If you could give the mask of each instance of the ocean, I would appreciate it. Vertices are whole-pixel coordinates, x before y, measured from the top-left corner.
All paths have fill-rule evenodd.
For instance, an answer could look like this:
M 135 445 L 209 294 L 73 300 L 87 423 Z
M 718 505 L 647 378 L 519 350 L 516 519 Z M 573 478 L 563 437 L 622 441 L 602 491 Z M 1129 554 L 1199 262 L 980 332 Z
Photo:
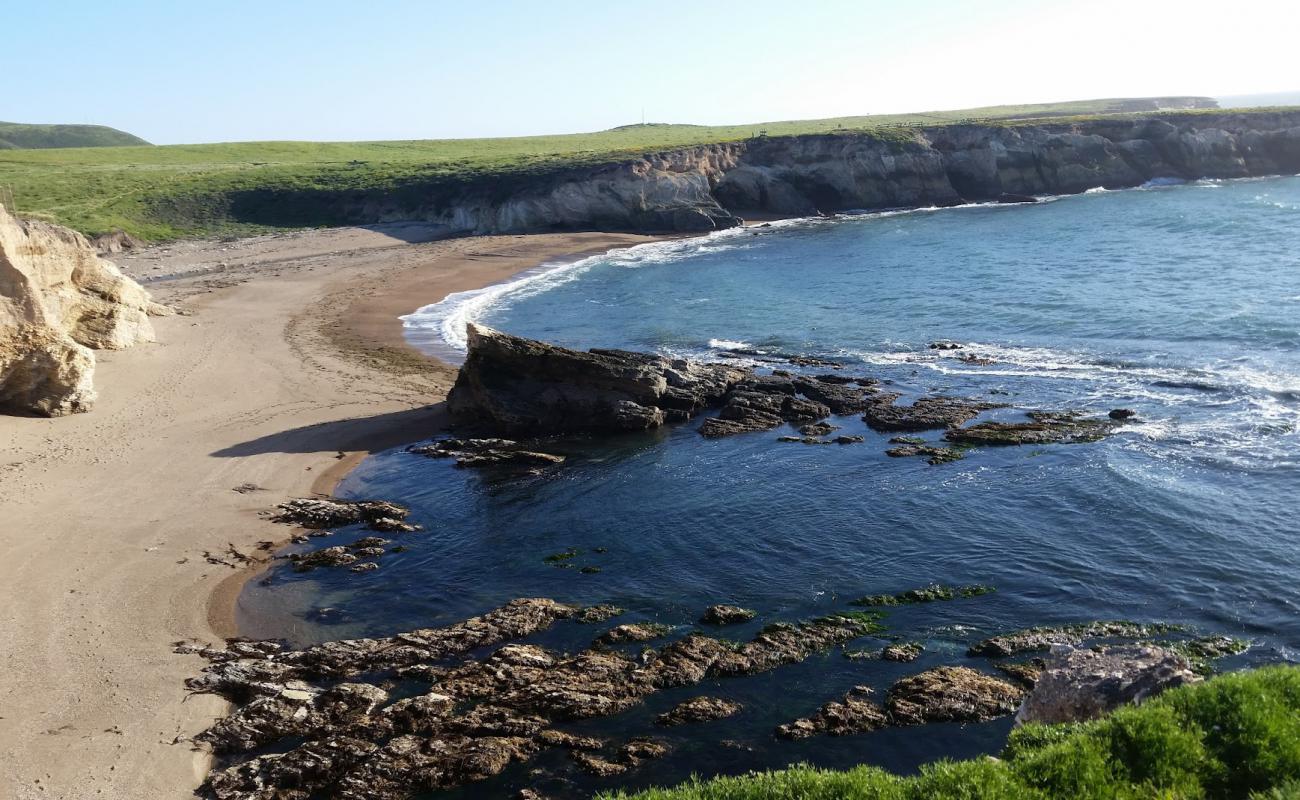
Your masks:
M 480 797 L 538 784 L 530 769 L 552 768 L 546 794 L 575 797 L 606 786 L 637 786 L 802 762 L 832 767 L 868 762 L 905 773 L 930 760 L 997 752 L 1011 722 L 888 729 L 864 735 L 786 742 L 771 731 L 859 684 L 883 691 L 901 676 L 942 664 L 990 665 L 964 655 L 969 644 L 988 635 L 1036 625 L 1115 619 L 1170 623 L 1251 640 L 1252 649 L 1221 664 L 1226 669 L 1300 658 L 1300 176 L 1262 180 L 1175 182 L 1050 199 L 1031 205 L 986 205 L 796 220 L 648 244 L 570 263 L 545 265 L 508 283 L 432 302 L 405 320 L 410 341 L 442 359 L 462 357 L 467 320 L 574 348 L 613 347 L 743 363 L 755 353 L 811 355 L 842 364 L 842 374 L 877 377 L 905 399 L 938 393 L 1010 404 L 987 418 L 1013 419 L 1032 409 L 1134 410 L 1137 421 L 1097 443 L 974 449 L 952 464 L 887 457 L 887 439 L 854 416 L 830 420 L 863 443 L 820 447 L 776 441 L 791 428 L 710 440 L 698 435 L 699 419 L 643 434 L 557 442 L 567 464 L 532 478 L 500 478 L 394 449 L 369 459 L 340 486 L 340 495 L 403 501 L 427 531 L 402 537 L 408 551 L 384 556 L 376 572 L 273 570 L 267 583 L 250 585 L 240 602 L 247 633 L 305 643 L 448 624 L 522 596 L 543 596 L 574 603 L 616 603 L 628 613 L 602 627 L 564 623 L 535 641 L 572 652 L 616 622 L 656 621 L 686 634 L 708 604 L 733 603 L 757 610 L 757 619 L 718 634 L 747 639 L 764 625 L 845 610 L 852 598 L 939 583 L 992 585 L 992 595 L 890 609 L 884 634 L 851 645 L 876 648 L 893 637 L 926 645 L 915 664 L 848 660 L 839 649 L 769 673 L 665 692 L 626 715 L 576 724 L 573 730 L 608 735 L 654 734 L 674 744 L 670 756 L 615 780 L 577 774 L 558 752 L 452 796 Z M 731 720 L 654 731 L 652 716 L 698 693 L 735 698 L 745 709 Z M 337 545 L 366 534 L 345 529 L 326 542 Z M 568 570 L 545 558 L 572 549 Z M 961 350 L 930 349 L 940 339 L 961 343 Z

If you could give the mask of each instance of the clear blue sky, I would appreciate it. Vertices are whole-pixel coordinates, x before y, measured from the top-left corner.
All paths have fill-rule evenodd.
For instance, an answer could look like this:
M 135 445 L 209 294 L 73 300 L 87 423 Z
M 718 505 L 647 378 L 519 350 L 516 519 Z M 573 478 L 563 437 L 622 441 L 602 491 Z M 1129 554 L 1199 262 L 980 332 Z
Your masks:
M 151 0 L 11 0 L 3 11 L 1 120 L 27 122 L 95 122 L 122 128 L 159 143 L 273 139 L 333 140 L 497 136 L 596 130 L 640 120 L 643 107 L 648 121 L 735 123 L 1101 97 L 1164 94 L 1228 95 L 1300 89 L 1293 64 L 1300 3 L 1248 0 L 1235 3 L 1155 0 L 985 0 L 981 2 L 869 0 L 694 2 L 357 0 L 343 1 Z

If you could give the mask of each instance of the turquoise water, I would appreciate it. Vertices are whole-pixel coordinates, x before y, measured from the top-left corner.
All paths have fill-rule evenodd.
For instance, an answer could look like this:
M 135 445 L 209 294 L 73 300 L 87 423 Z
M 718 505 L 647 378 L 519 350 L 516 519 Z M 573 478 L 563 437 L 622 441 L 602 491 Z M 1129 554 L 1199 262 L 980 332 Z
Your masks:
M 911 666 L 846 660 L 838 651 L 778 672 L 665 695 L 623 718 L 586 723 L 594 731 L 645 733 L 650 715 L 699 692 L 737 697 L 747 709 L 731 721 L 660 733 L 675 742 L 674 755 L 625 779 L 632 785 L 804 761 L 833 766 L 867 761 L 903 771 L 940 756 L 996 751 L 1009 723 L 902 730 L 792 744 L 772 738 L 772 726 L 807 713 L 858 683 L 885 689 L 896 678 L 938 664 L 966 663 L 965 646 L 991 633 L 1033 625 L 1115 618 L 1171 622 L 1252 639 L 1254 648 L 1228 666 L 1297 658 L 1300 636 L 1300 177 L 1090 193 L 1027 206 L 985 206 L 800 221 L 650 245 L 536 272 L 510 284 L 450 298 L 408 319 L 411 338 L 441 355 L 455 354 L 465 319 L 575 347 L 619 347 L 714 359 L 738 348 L 815 355 L 844 363 L 845 372 L 881 378 L 909 397 L 938 392 L 1011 403 L 995 419 L 1037 408 L 1134 409 L 1141 421 L 1100 444 L 975 450 L 960 462 L 939 466 L 885 456 L 886 441 L 854 416 L 832 420 L 865 443 L 818 448 L 775 442 L 788 429 L 705 441 L 695 421 L 647 434 L 558 444 L 570 462 L 541 478 L 502 481 L 396 450 L 370 459 L 342 487 L 343 494 L 401 500 L 427 528 L 372 574 L 279 572 L 243 597 L 259 619 L 255 632 L 302 642 L 448 623 L 522 595 L 619 604 L 630 610 L 623 620 L 652 619 L 689 629 L 705 605 L 729 601 L 759 610 L 759 620 L 728 635 L 745 638 L 766 622 L 823 614 L 862 594 L 897 591 L 932 582 L 993 584 L 993 596 L 900 609 L 888 617 L 889 632 L 927 644 L 923 658 Z M 581 647 L 603 628 L 566 624 L 539 640 L 563 648 Z M 555 568 L 542 559 L 567 547 L 582 550 L 577 566 L 600 566 L 598 575 Z M 559 795 L 611 784 L 568 775 Z M 525 771 L 512 771 L 487 790 L 530 785 Z M 961 352 L 932 352 L 926 344 L 942 337 L 964 343 Z M 958 362 L 968 352 L 995 360 L 990 367 Z M 322 606 L 336 608 L 329 625 L 311 620 Z

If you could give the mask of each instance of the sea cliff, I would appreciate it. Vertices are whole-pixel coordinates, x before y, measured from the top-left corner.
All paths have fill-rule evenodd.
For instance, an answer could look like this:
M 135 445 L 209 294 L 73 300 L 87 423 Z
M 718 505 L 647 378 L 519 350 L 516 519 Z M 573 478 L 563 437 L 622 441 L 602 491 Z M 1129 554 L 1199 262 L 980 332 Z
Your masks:
M 418 219 L 445 226 L 449 233 L 489 234 L 591 229 L 648 232 L 702 232 L 736 226 L 746 214 L 804 215 L 844 211 L 953 205 L 969 202 L 1027 200 L 1037 196 L 1076 193 L 1095 187 L 1126 188 L 1155 179 L 1239 178 L 1300 172 L 1300 110 L 1257 112 L 1191 112 L 1030 123 L 990 123 L 891 128 L 750 139 L 634 156 L 610 163 L 459 181 L 431 180 L 369 190 L 253 189 L 233 193 L 225 201 L 234 220 L 263 224 L 352 224 Z

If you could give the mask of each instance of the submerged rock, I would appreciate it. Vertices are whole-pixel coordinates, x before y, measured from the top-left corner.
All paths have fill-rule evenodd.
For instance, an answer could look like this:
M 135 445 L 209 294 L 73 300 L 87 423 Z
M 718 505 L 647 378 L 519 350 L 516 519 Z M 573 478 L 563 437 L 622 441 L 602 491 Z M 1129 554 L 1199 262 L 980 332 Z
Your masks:
M 1054 655 L 1049 661 L 1016 716 L 1016 724 L 1033 723 L 1053 724 L 1084 721 L 1097 718 L 1124 705 L 1140 702 L 1165 690 L 1201 680 L 1189 661 L 1181 654 L 1160 647 L 1129 645 L 1096 649 L 1074 649 Z
M 837 736 L 868 732 L 882 728 L 890 724 L 889 716 L 879 705 L 867 699 L 873 690 L 864 686 L 858 686 L 849 691 L 841 700 L 827 703 L 811 716 L 778 726 L 775 732 L 779 737 L 789 739 L 800 739 L 822 734 Z
M 931 584 L 924 587 L 912 589 L 894 594 L 880 594 L 861 597 L 852 601 L 852 605 L 870 607 L 905 605 L 938 601 L 948 601 L 958 598 L 971 598 L 995 592 L 995 587 L 979 584 L 960 586 L 951 586 L 940 584 Z
M 826 405 L 834 415 L 843 415 L 861 413 L 872 404 L 876 389 L 861 387 L 857 388 L 851 387 L 839 381 L 829 381 L 822 378 L 796 378 L 794 383 L 799 392 L 809 399 Z
M 959 460 L 965 457 L 965 450 L 955 447 L 937 447 L 926 445 L 904 445 L 885 450 L 887 456 L 899 458 L 904 457 L 925 457 L 929 465 L 938 465 Z
M 839 428 L 826 422 L 818 422 L 804 425 L 798 429 L 803 436 L 810 437 L 817 437 L 826 436 Z
M 700 621 L 705 624 L 726 625 L 735 624 L 749 621 L 755 617 L 757 613 L 752 610 L 732 605 L 715 605 L 706 609 Z
M 446 403 L 457 424 L 508 434 L 522 433 L 532 436 L 558 433 L 643 430 L 660 426 L 666 421 L 685 419 L 717 402 L 749 372 L 724 365 L 699 363 L 653 355 L 615 350 L 576 351 L 511 335 L 471 323 L 468 327 L 468 354 Z
M 300 498 L 287 501 L 277 506 L 279 512 L 271 518 L 273 522 L 295 524 L 308 528 L 320 529 L 364 523 L 376 530 L 384 531 L 414 528 L 403 522 L 410 510 L 398 504 L 382 501 L 350 501 L 333 498 Z
M 729 717 L 739 712 L 743 708 L 740 704 L 730 700 L 704 696 L 700 696 L 680 703 L 671 710 L 656 717 L 656 725 L 673 726 L 692 723 L 700 723 Z
M 1004 406 L 998 404 L 948 397 L 921 397 L 910 406 L 894 405 L 899 395 L 891 394 L 877 395 L 877 401 L 868 406 L 863 419 L 873 429 L 881 431 L 918 431 L 955 426 L 971 420 L 984 411 Z
M 446 439 L 427 445 L 408 448 L 408 452 L 424 455 L 434 458 L 455 458 L 457 467 L 481 467 L 504 466 L 530 468 L 552 466 L 566 461 L 563 456 L 528 449 L 514 440 L 495 438 L 483 439 Z
M 1116 430 L 1119 424 L 1113 419 L 1087 418 L 1073 412 L 1029 412 L 1030 422 L 1017 423 L 986 422 L 964 428 L 953 428 L 944 433 L 944 438 L 954 443 L 968 445 L 1017 445 L 1024 444 L 1085 443 L 1098 441 Z
M 1020 687 L 966 667 L 945 666 L 929 670 L 900 680 L 888 690 L 886 704 L 891 720 L 897 724 L 920 724 L 930 722 L 981 722 L 1014 713 L 1025 692 Z

